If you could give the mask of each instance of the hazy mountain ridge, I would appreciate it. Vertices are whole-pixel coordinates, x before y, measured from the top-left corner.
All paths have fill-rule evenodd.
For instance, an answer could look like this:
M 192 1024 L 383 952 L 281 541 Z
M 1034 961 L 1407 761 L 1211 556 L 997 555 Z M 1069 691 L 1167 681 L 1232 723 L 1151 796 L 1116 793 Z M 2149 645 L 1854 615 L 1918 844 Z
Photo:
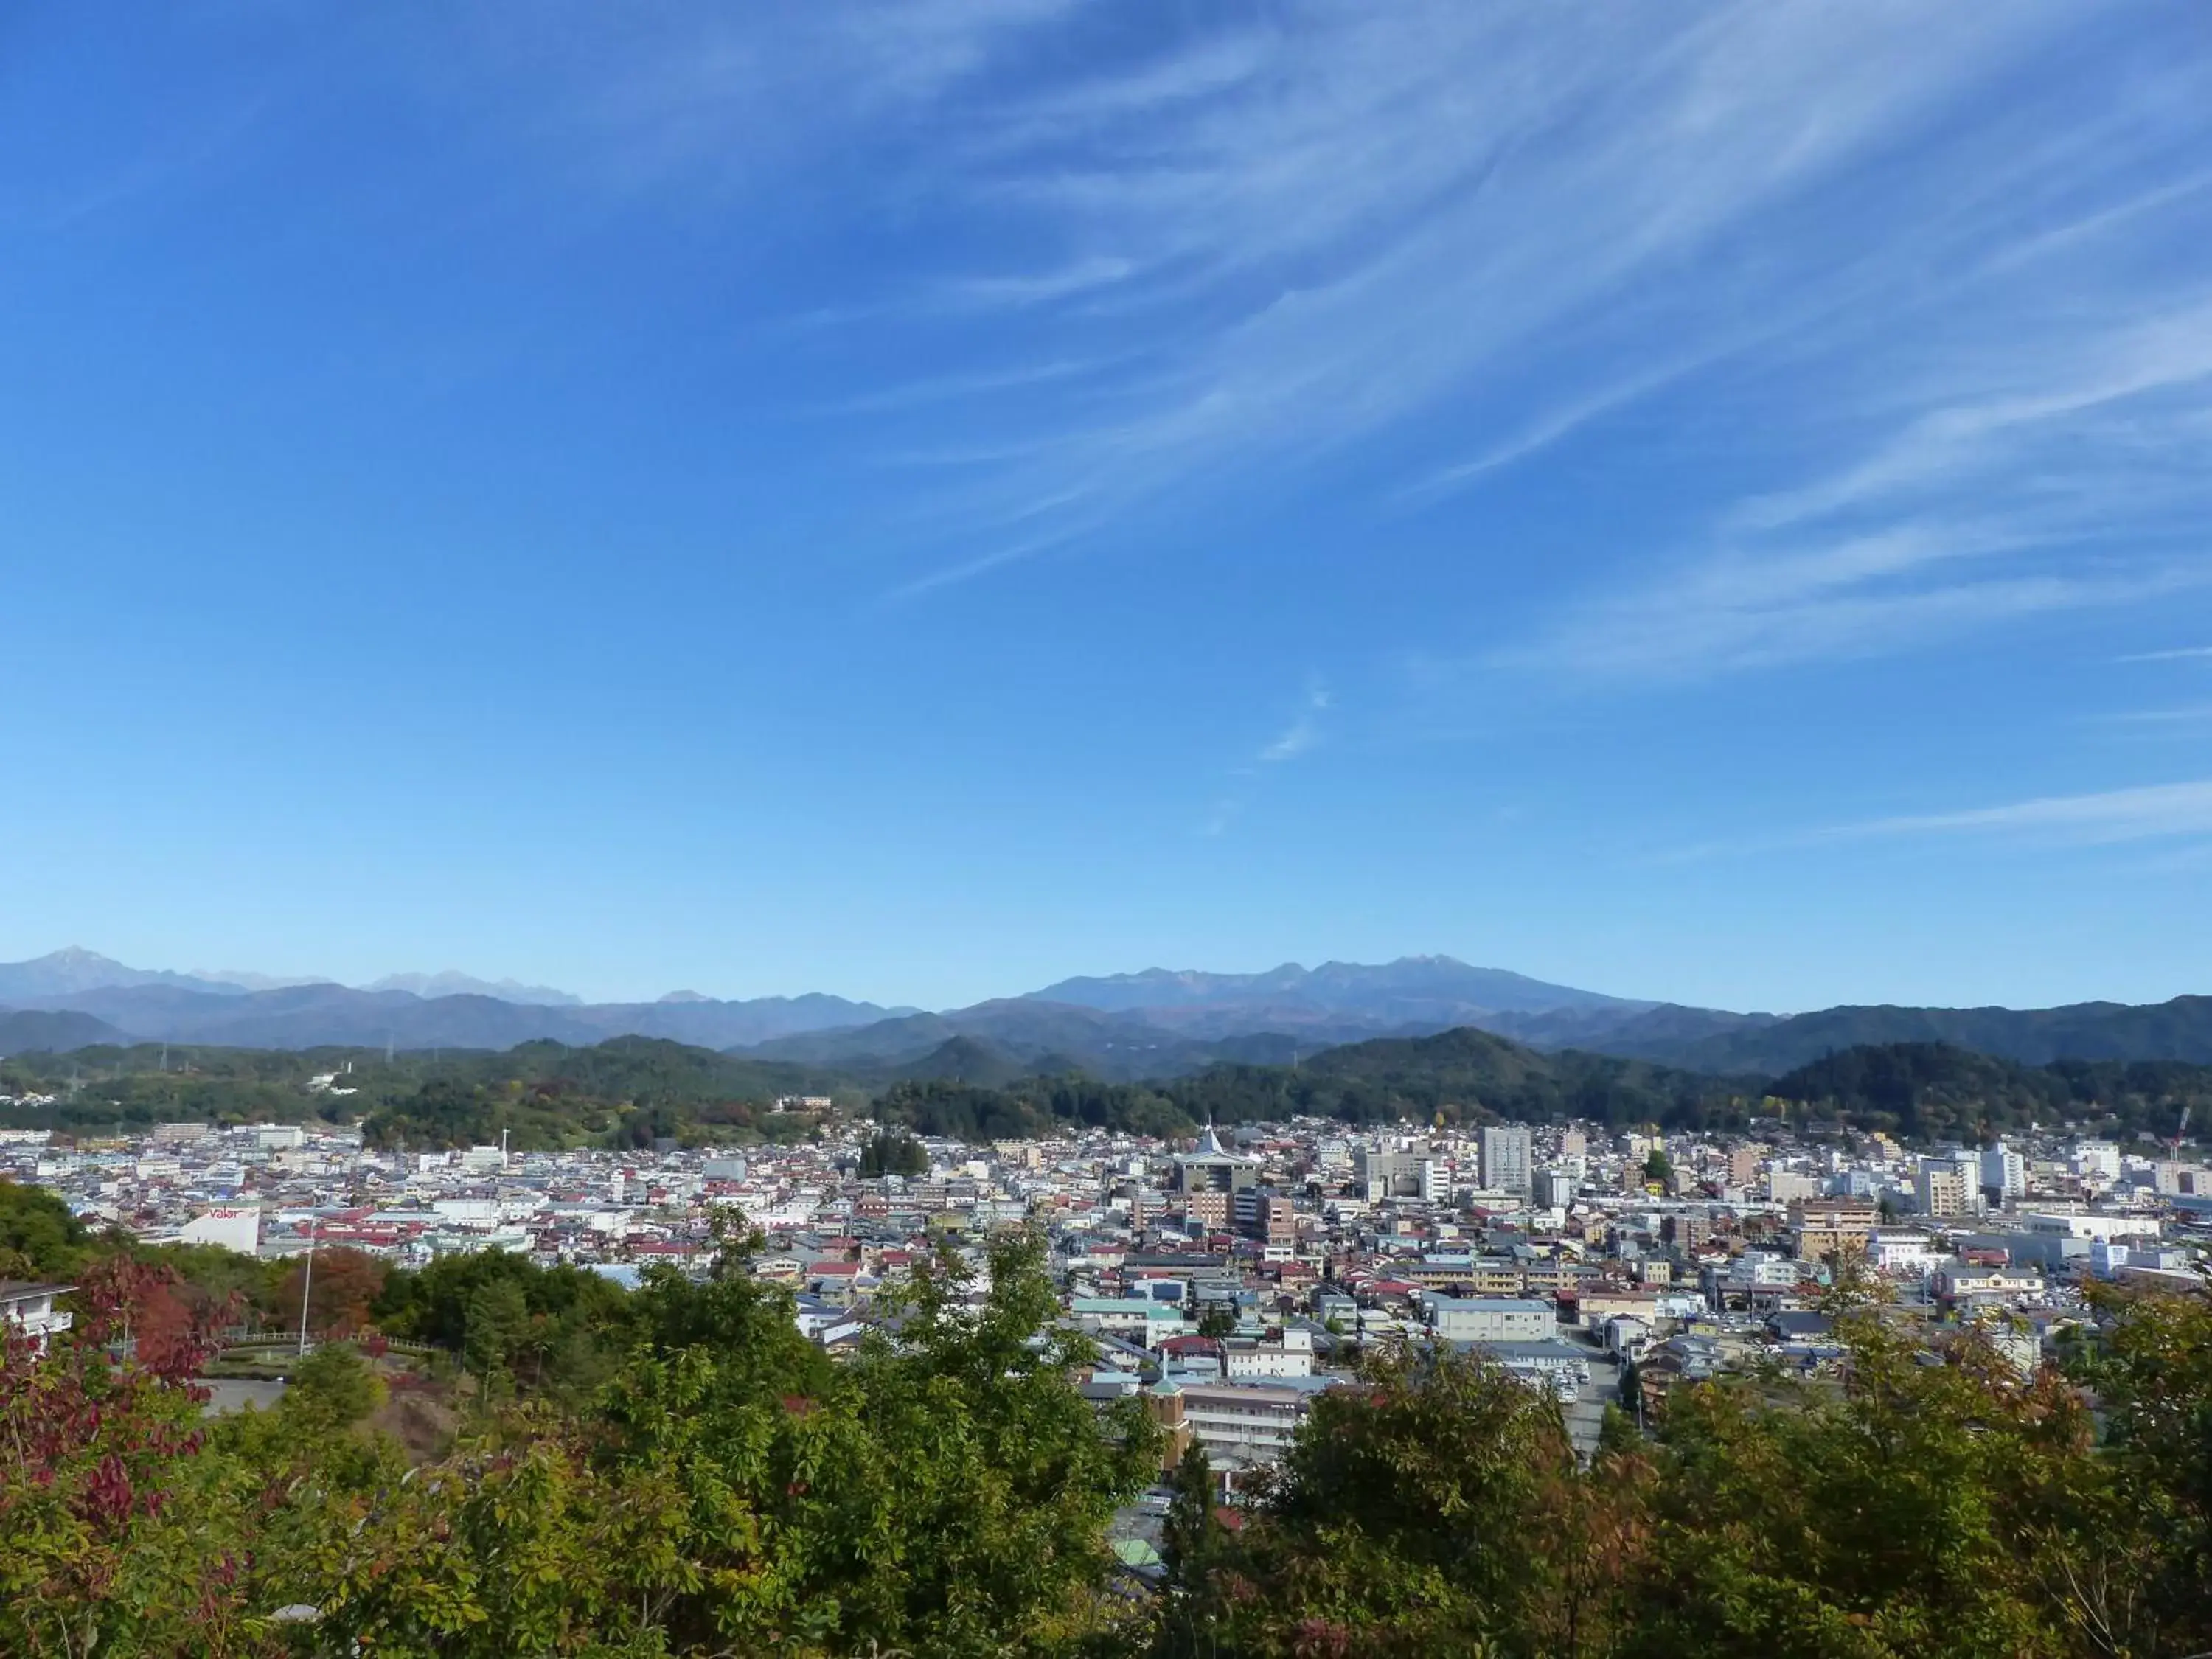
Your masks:
M 489 981 L 453 969 L 433 973 L 410 972 L 388 975 L 358 988 L 370 992 L 401 990 L 427 1000 L 457 995 L 483 995 L 517 1004 L 556 1006 L 580 1006 L 584 1000 L 572 993 L 545 986 L 525 984 L 509 978 Z
M 1404 957 L 1387 964 L 1368 965 L 1332 961 L 1310 970 L 1295 963 L 1262 973 L 1241 975 L 1152 969 L 1135 973 L 1067 979 L 1027 994 L 1029 1000 L 1082 1006 L 1115 1012 L 1139 1013 L 1159 1023 L 1172 1023 L 1188 1011 L 1267 1009 L 1281 1015 L 1352 1017 L 1394 1025 L 1420 1022 L 1457 1024 L 1477 1013 L 1527 1013 L 1563 1009 L 1638 1011 L 1656 1005 L 1540 981 L 1509 970 L 1471 966 L 1448 956 Z
M 957 1077 L 966 1062 L 984 1073 L 1078 1067 L 1103 1079 L 1179 1077 L 1218 1063 L 1286 1064 L 1349 1042 L 1474 1029 L 1542 1050 L 1574 1049 L 1722 1076 L 1781 1075 L 1844 1048 L 1937 1042 L 2033 1066 L 2063 1059 L 2212 1062 L 2212 997 L 2185 996 L 2157 1006 L 2094 1002 L 2039 1010 L 1848 1006 L 1790 1016 L 1735 1012 L 1609 996 L 1435 956 L 1370 966 L 1336 962 L 1239 975 L 1159 970 L 1065 980 L 1042 990 L 937 1013 L 817 994 L 723 1001 L 681 992 L 653 1002 L 556 1004 L 472 992 L 424 997 L 404 987 L 491 984 L 458 975 L 394 975 L 383 990 L 307 981 L 262 989 L 126 965 L 76 947 L 27 963 L 0 964 L 0 1011 L 88 1016 L 95 1024 L 15 1022 L 8 1048 L 137 1040 L 291 1048 L 332 1044 L 495 1049 L 542 1039 L 583 1048 L 622 1035 L 647 1036 L 883 1079 L 927 1061 Z M 500 981 L 514 996 L 567 994 Z
M 117 987 L 161 986 L 238 994 L 246 987 L 194 974 L 137 969 L 74 945 L 31 960 L 0 964 L 0 1003 L 19 1003 Z
M 154 986 L 230 995 L 292 989 L 335 983 L 316 975 L 276 975 L 242 969 L 172 971 L 138 969 L 80 946 L 70 946 L 27 961 L 0 964 L 0 1000 L 24 1001 L 75 995 L 94 991 Z M 583 1000 L 573 994 L 547 986 L 526 984 L 511 979 L 488 981 L 451 969 L 434 973 L 398 972 L 354 988 L 370 993 L 398 990 L 428 1000 L 453 995 L 481 995 L 520 1004 L 568 1006 L 580 1006 Z
M 124 1034 L 92 1015 L 76 1011 L 0 1010 L 0 1057 L 27 1051 L 64 1052 L 124 1040 Z
M 727 1049 L 828 1025 L 860 1026 L 888 1017 L 893 1010 L 823 994 L 732 1001 L 553 1006 L 511 1002 L 480 994 L 422 998 L 403 990 L 369 992 L 325 982 L 255 992 L 222 991 L 167 983 L 145 983 L 8 1000 L 22 1010 L 85 1014 L 111 1028 L 70 1042 L 162 1041 L 237 1047 L 297 1048 L 331 1045 L 501 1049 L 540 1038 L 584 1048 L 617 1036 L 662 1036 L 707 1048 Z

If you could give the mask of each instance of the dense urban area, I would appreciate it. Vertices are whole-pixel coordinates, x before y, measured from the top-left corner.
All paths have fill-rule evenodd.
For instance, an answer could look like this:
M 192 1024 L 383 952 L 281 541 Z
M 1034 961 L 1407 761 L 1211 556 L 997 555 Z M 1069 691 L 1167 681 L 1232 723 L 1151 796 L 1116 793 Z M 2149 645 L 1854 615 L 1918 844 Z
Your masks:
M 1583 1653 L 2184 1653 L 2205 1631 L 2212 1362 L 2203 1300 L 2212 1173 L 2184 1139 L 2118 1141 L 2064 1127 L 1945 1145 L 1759 1109 L 1726 1132 L 1494 1121 L 1476 1099 L 1393 1125 L 1297 1118 L 1163 1136 L 1077 1123 L 995 1139 L 917 1133 L 918 1107 L 989 1092 L 902 1084 L 863 1106 L 822 1094 L 759 1101 L 719 1146 L 615 1102 L 580 1144 L 514 1146 L 530 1103 L 494 1090 L 499 1138 L 459 1146 L 420 1119 L 370 1109 L 345 1061 L 284 1086 L 307 1110 L 180 1117 L 133 1133 L 22 1127 L 0 1132 L 0 1302 L 10 1326 L 4 1645 L 21 1652 Z M 65 1095 L 21 1091 L 0 1105 L 21 1121 L 67 1108 Z

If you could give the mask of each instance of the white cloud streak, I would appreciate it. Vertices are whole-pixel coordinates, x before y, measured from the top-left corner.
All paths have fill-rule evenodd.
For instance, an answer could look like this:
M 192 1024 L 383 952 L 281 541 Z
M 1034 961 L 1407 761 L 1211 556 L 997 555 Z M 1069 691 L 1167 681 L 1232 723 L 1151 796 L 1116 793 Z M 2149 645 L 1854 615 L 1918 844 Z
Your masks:
M 855 328 L 971 330 L 984 361 L 1121 361 L 1110 373 L 978 385 L 967 409 L 957 374 L 847 399 L 853 418 L 1004 421 L 997 390 L 1020 393 L 1019 431 L 932 431 L 932 451 L 975 459 L 918 484 L 896 541 L 918 562 L 898 591 L 933 592 L 1114 532 L 1193 491 L 1302 486 L 1342 451 L 1390 434 L 1400 507 L 1431 507 L 1571 446 L 1632 409 L 1728 380 L 1697 462 L 1717 475 L 1752 454 L 1689 524 L 1633 524 L 1623 547 L 1592 546 L 1549 580 L 1568 593 L 1490 661 L 1588 678 L 1668 678 L 1877 653 L 2071 606 L 2124 606 L 2191 586 L 2203 555 L 2185 533 L 2212 519 L 2212 283 L 2191 252 L 2212 236 L 2212 58 L 2184 51 L 2101 57 L 2106 20 L 2055 7 L 1963 8 L 1936 0 L 1589 10 L 1437 0 L 1368 8 L 1297 0 L 1130 29 L 1096 0 L 852 0 L 779 14 L 675 6 L 618 25 L 576 9 L 570 31 L 513 30 L 526 59 L 549 38 L 574 43 L 554 65 L 616 176 L 641 189 L 711 172 L 745 177 L 872 143 L 878 206 L 946 227 L 946 269 L 920 271 Z M 2143 26 L 2194 27 L 2183 10 L 2151 9 Z
M 2116 659 L 2119 663 L 2134 664 L 2212 659 L 2212 646 L 2163 649 L 2131 653 Z
M 2212 835 L 2212 779 L 2083 794 L 2041 797 L 2000 805 L 1945 813 L 1890 817 L 1830 831 L 1832 836 L 1896 836 L 1972 834 L 2020 834 L 2052 836 L 2071 842 L 2099 844 L 2176 836 Z
M 1282 732 L 1259 751 L 1256 760 L 1264 764 L 1276 764 L 1292 760 L 1311 750 L 1322 738 L 1322 717 L 1332 706 L 1333 697 L 1326 687 L 1317 684 L 1310 689 L 1303 707 Z

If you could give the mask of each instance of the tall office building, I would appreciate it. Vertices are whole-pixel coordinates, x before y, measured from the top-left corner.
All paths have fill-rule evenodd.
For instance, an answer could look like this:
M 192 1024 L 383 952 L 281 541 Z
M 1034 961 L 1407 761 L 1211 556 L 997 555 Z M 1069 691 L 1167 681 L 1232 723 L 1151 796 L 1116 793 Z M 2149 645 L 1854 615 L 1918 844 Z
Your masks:
M 1530 1129 L 1524 1126 L 1490 1125 L 1481 1128 L 1479 1151 L 1480 1186 L 1486 1190 L 1526 1195 L 1532 1192 L 1533 1170 Z
M 1223 1146 L 1210 1122 L 1195 1152 L 1176 1157 L 1174 1164 L 1173 1188 L 1188 1213 L 1215 1226 L 1225 1228 L 1234 1220 L 1237 1197 L 1258 1184 L 1258 1161 L 1232 1154 Z
M 1984 1193 L 1994 1194 L 1999 1202 L 2024 1194 L 2027 1189 L 2026 1161 L 2021 1153 L 2007 1146 L 2002 1140 L 1982 1152 L 1980 1161 L 1980 1187 Z

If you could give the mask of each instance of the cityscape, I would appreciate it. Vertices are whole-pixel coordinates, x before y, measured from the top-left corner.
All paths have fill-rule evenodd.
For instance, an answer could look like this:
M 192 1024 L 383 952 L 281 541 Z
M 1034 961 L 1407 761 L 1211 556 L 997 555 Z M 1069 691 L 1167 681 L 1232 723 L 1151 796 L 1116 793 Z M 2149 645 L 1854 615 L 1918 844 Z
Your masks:
M 0 14 L 0 1659 L 2212 1659 L 2212 36 L 2204 0 L 2102 6 L 1878 0 L 1566 6 L 1525 0 L 806 0 L 175 3 Z
M 350 1061 L 301 1085 L 302 1121 L 167 1121 L 137 1134 L 0 1129 L 0 1178 L 52 1194 L 82 1227 L 205 1271 L 210 1253 L 258 1263 L 277 1298 L 227 1309 L 195 1385 L 216 1416 L 283 1410 L 289 1380 L 317 1352 L 374 1352 L 387 1427 L 447 1437 L 492 1380 L 467 1374 L 486 1315 L 471 1302 L 444 1351 L 377 1302 L 376 1285 L 495 1259 L 533 1279 L 580 1271 L 629 1296 L 659 1276 L 697 1281 L 736 1273 L 771 1297 L 793 1335 L 837 1366 L 901 1340 L 915 1282 L 958 1262 L 971 1316 L 988 1303 L 993 1241 L 1016 1231 L 1039 1240 L 1050 1327 L 1080 1345 L 1065 1382 L 1106 1425 L 1133 1406 L 1153 1425 L 1146 1483 L 1104 1519 L 1102 1538 L 1137 1596 L 1158 1598 L 1170 1571 L 1177 1480 L 1202 1468 L 1207 1502 L 1228 1514 L 1267 1494 L 1324 1401 L 1366 1396 L 1377 1355 L 1453 1356 L 1550 1405 L 1576 1457 L 1600 1461 L 1620 1436 L 1665 1420 L 1675 1390 L 1753 1381 L 1832 1391 L 1848 1380 L 1865 1310 L 1931 1360 L 1970 1335 L 2020 1384 L 2094 1344 L 2117 1296 L 2203 1297 L 2212 1243 L 2212 1171 L 2185 1139 L 2127 1145 L 2056 1126 L 1984 1146 L 1905 1145 L 1887 1133 L 1787 1112 L 1721 1134 L 1595 1123 L 1251 1121 L 1170 1139 L 1103 1128 L 980 1141 L 922 1134 L 819 1095 L 763 1103 L 782 1133 L 720 1146 L 670 1135 L 638 1146 L 517 1150 L 501 1141 L 434 1149 L 365 1143 Z M 67 1339 L 69 1283 L 0 1284 L 0 1309 L 33 1351 Z M 0 1100 L 0 1114 L 56 1110 L 62 1097 L 27 1092 Z

